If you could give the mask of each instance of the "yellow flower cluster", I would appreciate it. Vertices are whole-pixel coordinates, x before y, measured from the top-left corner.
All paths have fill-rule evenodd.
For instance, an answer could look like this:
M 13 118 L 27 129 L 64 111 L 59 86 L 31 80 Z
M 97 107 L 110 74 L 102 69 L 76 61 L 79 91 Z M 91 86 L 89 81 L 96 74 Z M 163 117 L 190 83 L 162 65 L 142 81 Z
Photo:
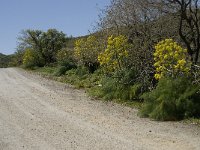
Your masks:
M 120 35 L 116 37 L 111 36 L 109 37 L 107 43 L 107 47 L 104 52 L 100 53 L 98 57 L 98 60 L 101 66 L 108 72 L 113 72 L 119 69 L 123 66 L 124 62 L 124 61 L 128 56 L 128 50 L 130 46 L 127 41 L 127 38 L 125 36 L 121 35 Z
M 81 59 L 81 55 L 84 51 L 84 47 L 85 41 L 84 39 L 79 39 L 75 41 L 75 52 L 74 50 L 75 57 Z
M 155 51 L 154 56 L 155 63 L 154 65 L 156 69 L 155 79 L 159 79 L 162 77 L 167 73 L 173 76 L 174 75 L 181 72 L 182 73 L 188 73 L 190 70 L 191 64 L 189 60 L 188 59 L 187 49 L 184 49 L 179 45 L 171 39 L 165 39 L 157 44 L 155 47 Z
M 26 49 L 24 54 L 23 57 L 23 64 L 26 65 L 27 65 L 34 62 L 35 60 L 36 62 L 35 57 L 35 55 L 32 49 Z
M 81 62 L 97 62 L 98 53 L 100 48 L 100 45 L 96 38 L 97 37 L 91 36 L 87 37 L 89 38 L 83 38 L 76 40 L 75 44 L 75 48 L 74 55 L 77 60 Z

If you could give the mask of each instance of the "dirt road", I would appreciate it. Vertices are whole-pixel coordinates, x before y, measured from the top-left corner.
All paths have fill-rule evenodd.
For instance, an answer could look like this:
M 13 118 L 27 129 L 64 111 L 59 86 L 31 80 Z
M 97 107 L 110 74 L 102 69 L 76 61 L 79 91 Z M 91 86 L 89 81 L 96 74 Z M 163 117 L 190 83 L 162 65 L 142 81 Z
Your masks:
M 74 150 L 78 149 L 97 150 L 99 149 L 104 150 L 176 150 L 200 150 L 200 128 L 193 125 L 186 125 L 176 122 L 158 122 L 147 119 L 137 117 L 137 110 L 132 109 L 114 104 L 110 103 L 104 103 L 100 101 L 90 100 L 83 91 L 77 90 L 67 85 L 44 79 L 38 76 L 27 73 L 19 69 L 10 68 L 8 69 L 0 69 L 0 150 Z

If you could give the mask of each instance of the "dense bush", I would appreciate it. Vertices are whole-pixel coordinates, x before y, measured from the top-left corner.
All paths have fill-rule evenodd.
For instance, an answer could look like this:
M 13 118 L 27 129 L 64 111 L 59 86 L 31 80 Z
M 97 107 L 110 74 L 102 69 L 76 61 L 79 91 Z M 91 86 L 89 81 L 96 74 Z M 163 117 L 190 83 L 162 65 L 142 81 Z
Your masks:
M 101 80 L 101 75 L 98 70 L 96 71 L 92 74 L 88 72 L 87 68 L 83 67 L 79 67 L 76 69 L 72 69 L 66 72 L 66 76 L 64 76 L 64 80 L 68 83 L 70 83 L 74 85 L 78 88 L 92 88 L 98 85 L 99 85 L 99 81 Z
M 65 74 L 65 73 L 68 69 L 68 68 L 64 66 L 61 66 L 57 68 L 54 73 L 55 76 L 60 76 Z
M 140 93 L 140 84 L 130 85 L 126 85 L 122 83 L 119 83 L 117 79 L 116 78 L 108 77 L 104 77 L 101 82 L 101 87 L 99 87 L 99 96 L 102 97 L 106 100 L 111 100 L 116 99 L 125 101 L 134 100 L 138 100 L 138 97 Z
M 73 58 L 73 50 L 66 48 L 62 48 L 64 49 L 59 50 L 56 55 L 56 59 L 57 63 L 61 66 L 66 66 L 67 67 L 69 63 L 72 64 L 72 62 L 75 66 L 75 62 Z
M 143 95 L 142 98 L 144 98 L 145 103 L 144 103 L 143 107 L 140 112 L 142 116 L 147 117 L 149 117 L 158 120 L 177 120 L 194 116 L 200 116 L 200 87 L 196 85 L 193 85 L 191 80 L 185 77 L 175 78 L 171 78 L 167 77 L 169 78 L 162 78 L 160 79 L 157 87 L 152 91 Z
M 35 50 L 31 49 L 27 48 L 29 49 L 26 49 L 24 54 L 23 57 L 23 64 L 25 68 L 29 68 L 31 69 L 36 66 L 43 66 L 44 62 L 44 61 L 40 56 Z
M 88 68 L 87 68 L 83 66 L 78 66 L 76 70 L 75 69 L 75 74 L 79 76 L 79 77 L 83 77 L 85 75 L 89 74 L 89 72 Z
M 54 74 L 54 75 L 59 76 L 64 75 L 66 71 L 73 69 L 77 67 L 74 60 L 72 56 L 73 56 L 73 53 L 71 49 L 64 48 L 60 50 L 59 50 L 56 56 L 57 63 L 59 67 L 58 68 Z
M 135 82 L 136 72 L 134 69 L 123 69 L 125 70 L 117 71 L 111 76 L 104 76 L 100 82 L 99 92 L 99 96 L 102 97 L 107 100 L 117 99 L 126 101 L 138 100 L 141 93 L 141 84 Z

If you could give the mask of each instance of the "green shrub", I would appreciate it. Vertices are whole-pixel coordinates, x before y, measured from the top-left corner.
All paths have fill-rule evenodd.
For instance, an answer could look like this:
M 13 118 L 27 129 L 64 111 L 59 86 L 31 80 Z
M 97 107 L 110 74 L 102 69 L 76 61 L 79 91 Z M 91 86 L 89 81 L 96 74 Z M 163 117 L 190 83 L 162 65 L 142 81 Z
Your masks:
M 114 100 L 112 99 L 126 101 L 139 100 L 139 98 L 141 91 L 141 84 L 135 82 L 136 76 L 136 71 L 133 69 L 123 69 L 119 71 L 117 71 L 111 76 L 104 76 L 101 81 L 101 85 L 100 87 L 95 89 L 96 90 L 95 93 L 99 94 L 96 96 L 102 97 L 106 100 Z
M 54 73 L 57 68 L 53 67 L 49 67 L 45 66 L 46 67 L 35 67 L 33 68 L 34 70 L 35 71 L 45 75 L 50 75 Z
M 68 70 L 74 69 L 77 68 L 77 67 L 73 60 L 69 59 L 67 60 L 66 60 L 60 63 L 61 66 L 65 66 L 67 69 Z
M 30 69 L 34 69 L 34 67 L 40 67 L 44 66 L 44 60 L 38 52 L 32 49 L 28 48 L 27 48 L 24 53 L 23 58 L 23 66 L 26 68 Z
M 140 90 L 141 85 L 136 83 L 132 85 L 125 84 L 118 81 L 120 80 L 116 79 L 118 78 L 106 77 L 102 79 L 101 84 L 102 84 L 100 88 L 100 92 L 98 93 L 101 93 L 100 97 L 102 97 L 107 100 L 119 99 L 125 101 L 131 100 L 135 100 L 139 98 Z
M 54 75 L 56 76 L 60 76 L 65 74 L 66 72 L 66 71 L 77 68 L 77 67 L 73 60 L 71 59 L 66 59 L 64 60 L 59 62 L 59 66 L 60 65 L 56 71 L 55 71 Z
M 65 74 L 68 69 L 68 68 L 64 66 L 60 66 L 59 68 L 58 66 L 58 70 L 57 68 L 54 74 L 56 76 L 60 76 Z
M 66 72 L 64 78 L 65 82 L 68 83 L 73 84 L 73 85 L 79 81 L 79 79 L 76 74 L 76 69 L 72 69 L 67 71 Z
M 140 114 L 144 117 L 149 117 L 158 120 L 179 120 L 185 118 L 187 118 L 193 116 L 199 117 L 200 115 L 200 87 L 196 85 L 193 85 L 190 79 L 183 77 L 179 78 L 175 78 L 177 79 L 169 78 L 161 78 L 158 83 L 157 88 L 152 91 L 148 93 L 142 95 L 142 98 L 144 98 L 144 104 L 140 112 Z
M 114 73 L 113 77 L 118 79 L 118 82 L 121 84 L 130 85 L 134 85 L 136 81 L 137 76 L 137 72 L 134 68 L 128 69 L 125 68 L 121 70 Z
M 78 66 L 75 72 L 75 74 L 79 76 L 80 77 L 85 77 L 83 76 L 89 74 L 89 71 L 86 67 L 82 66 Z

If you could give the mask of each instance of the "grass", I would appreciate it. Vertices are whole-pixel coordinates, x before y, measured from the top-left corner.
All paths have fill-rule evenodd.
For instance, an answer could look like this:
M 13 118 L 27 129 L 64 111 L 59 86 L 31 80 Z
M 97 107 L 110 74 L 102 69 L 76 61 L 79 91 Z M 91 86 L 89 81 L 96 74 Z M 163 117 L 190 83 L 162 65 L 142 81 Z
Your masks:
M 77 69 L 73 69 L 66 72 L 65 75 L 59 76 L 61 77 L 54 76 L 54 74 L 57 68 L 55 67 L 43 67 L 41 68 L 34 68 L 33 72 L 38 73 L 44 77 L 47 77 L 53 80 L 60 81 L 58 82 L 68 83 L 72 85 L 74 85 L 74 87 L 80 89 L 80 88 L 84 88 L 90 97 L 91 97 L 98 100 L 105 101 L 111 101 L 118 104 L 132 108 L 140 109 L 142 107 L 143 103 L 144 102 L 138 101 L 118 99 L 114 99 L 110 100 L 104 98 L 100 89 L 101 87 L 100 81 L 102 78 L 102 77 L 99 72 L 95 72 L 94 74 L 84 73 L 77 72 Z M 194 118 L 191 118 L 181 121 L 188 124 L 192 124 L 196 125 L 200 127 L 200 119 Z
M 102 87 L 98 85 L 96 86 L 95 86 L 91 88 L 87 89 L 88 94 L 93 97 L 98 98 L 99 98 L 103 101 L 112 101 L 118 104 L 119 104 L 130 107 L 131 108 L 133 108 L 140 109 L 142 105 L 142 102 L 138 100 L 134 101 L 133 100 L 119 99 L 107 99 L 107 97 L 105 97 L 100 88 Z
M 64 83 L 68 83 L 72 85 L 76 88 L 78 89 L 82 88 L 86 90 L 87 94 L 91 97 L 102 101 L 112 101 L 119 104 L 133 108 L 135 108 L 140 109 L 142 104 L 142 103 L 143 102 L 118 99 L 106 100 L 108 99 L 103 98 L 100 88 L 100 81 L 102 78 L 102 76 L 100 72 L 95 72 L 94 74 L 90 74 L 84 70 L 76 69 L 72 69 L 66 72 L 65 75 L 59 76 L 55 76 L 55 73 L 57 69 L 56 67 L 36 67 L 38 68 L 34 68 L 33 72 L 38 73 L 44 77 L 47 77 L 53 80 L 55 80 Z
M 200 118 L 191 118 L 183 120 L 184 123 L 196 125 L 200 127 Z
M 37 67 L 33 69 L 33 71 L 39 73 L 43 75 L 53 75 L 54 71 L 55 73 L 56 67 Z

